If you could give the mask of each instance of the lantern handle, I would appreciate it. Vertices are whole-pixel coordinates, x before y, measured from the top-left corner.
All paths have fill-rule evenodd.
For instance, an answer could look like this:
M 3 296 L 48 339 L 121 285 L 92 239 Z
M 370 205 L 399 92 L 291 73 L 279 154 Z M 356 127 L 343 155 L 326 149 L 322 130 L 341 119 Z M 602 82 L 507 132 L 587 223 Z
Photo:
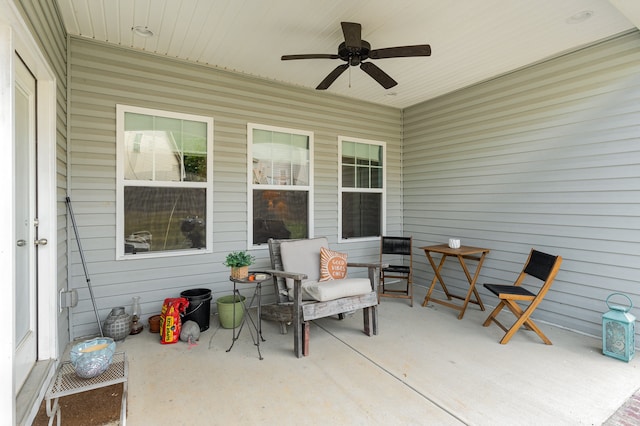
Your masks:
M 630 311 L 633 306 L 632 300 L 626 294 L 620 293 L 612 293 L 607 297 L 606 302 L 607 305 L 610 310 L 616 310 L 625 312 L 625 313 Z M 612 307 L 609 303 L 609 299 L 615 295 L 619 295 L 625 297 L 628 301 L 630 306 L 629 307 L 625 309 L 624 307 L 616 306 Z

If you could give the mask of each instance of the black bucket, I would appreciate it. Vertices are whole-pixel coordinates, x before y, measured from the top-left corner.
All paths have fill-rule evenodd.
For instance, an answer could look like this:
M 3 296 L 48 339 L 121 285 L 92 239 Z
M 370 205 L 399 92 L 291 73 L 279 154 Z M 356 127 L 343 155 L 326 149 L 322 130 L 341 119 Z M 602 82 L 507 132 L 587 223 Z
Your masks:
M 210 302 L 212 298 L 210 289 L 192 289 L 190 290 L 186 290 L 180 293 L 180 296 L 186 298 L 190 303 L 181 319 L 183 324 L 188 320 L 194 321 L 199 325 L 201 333 L 209 328 L 210 316 Z

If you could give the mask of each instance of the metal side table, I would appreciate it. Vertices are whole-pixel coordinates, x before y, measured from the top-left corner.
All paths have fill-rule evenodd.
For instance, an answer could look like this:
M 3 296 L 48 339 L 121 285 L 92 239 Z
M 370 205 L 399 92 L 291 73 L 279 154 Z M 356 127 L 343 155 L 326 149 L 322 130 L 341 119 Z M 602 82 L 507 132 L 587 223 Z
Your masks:
M 74 368 L 70 361 L 63 362 L 59 367 L 54 379 L 49 386 L 45 396 L 46 402 L 46 411 L 49 418 L 49 426 L 53 425 L 53 420 L 57 417 L 57 425 L 61 426 L 61 409 L 59 403 L 59 398 L 116 384 L 122 383 L 123 387 L 120 420 L 120 426 L 126 426 L 126 409 L 128 370 L 128 363 L 125 352 L 116 352 L 113 357 L 112 363 L 108 369 L 99 376 L 89 379 L 84 379 L 77 376 Z
M 257 298 L 257 317 L 254 319 L 248 311 L 247 306 L 243 301 L 243 305 L 245 314 L 239 327 L 237 334 L 235 324 L 235 305 L 234 308 L 234 320 L 233 337 L 231 345 L 226 352 L 229 352 L 238 338 L 248 318 L 251 324 L 247 326 L 251 335 L 254 344 L 257 348 L 259 359 L 263 360 L 260 349 L 260 341 L 266 341 L 262 336 L 261 321 L 261 287 L 263 282 L 268 281 L 272 279 L 272 275 L 265 272 L 257 271 L 250 271 L 248 277 L 240 279 L 229 277 L 233 284 L 233 294 L 239 297 L 241 296 L 239 291 L 236 285 L 255 285 L 254 293 L 248 306 L 252 307 L 255 299 Z M 253 329 L 256 333 L 254 339 Z

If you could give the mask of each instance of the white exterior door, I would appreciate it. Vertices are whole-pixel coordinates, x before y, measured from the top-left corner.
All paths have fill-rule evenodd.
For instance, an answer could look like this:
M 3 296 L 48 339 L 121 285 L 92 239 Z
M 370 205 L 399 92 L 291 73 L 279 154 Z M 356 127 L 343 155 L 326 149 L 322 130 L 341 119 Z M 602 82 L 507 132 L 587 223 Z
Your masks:
M 16 278 L 15 283 L 15 350 L 16 390 L 20 389 L 36 361 L 38 336 L 37 317 L 37 245 L 46 242 L 38 240 L 37 224 L 36 171 L 36 81 L 22 61 L 16 56 L 15 83 L 15 199 L 14 205 L 15 213 L 16 256 L 15 261 Z
M 55 361 L 68 341 L 68 310 L 59 306 L 59 293 L 67 288 L 66 270 L 59 271 L 57 214 L 64 211 L 64 205 L 59 201 L 57 163 L 65 158 L 65 138 L 57 145 L 58 113 L 57 95 L 60 91 L 53 71 L 13 1 L 0 1 L 0 145 L 5 155 L 0 156 L 0 181 L 4 183 L 0 193 L 0 268 L 3 274 L 7 300 L 3 307 L 7 323 L 0 346 L 0 424 L 18 424 L 29 421 L 37 411 L 38 397 L 45 393 L 39 384 L 47 383 L 55 371 Z M 36 401 L 30 410 L 18 412 L 18 401 Z M 47 245 L 35 245 L 37 240 L 44 238 L 49 240 Z M 39 215 L 39 224 L 36 229 L 36 208 Z M 29 383 L 35 386 L 24 385 L 25 374 Z M 66 238 L 60 244 L 66 247 Z

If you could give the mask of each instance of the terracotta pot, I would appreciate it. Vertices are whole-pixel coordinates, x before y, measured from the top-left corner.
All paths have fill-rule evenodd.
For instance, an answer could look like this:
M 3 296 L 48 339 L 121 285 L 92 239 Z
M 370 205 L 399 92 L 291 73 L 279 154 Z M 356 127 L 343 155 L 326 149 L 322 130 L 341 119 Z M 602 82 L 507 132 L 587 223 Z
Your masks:
M 149 318 L 149 328 L 150 332 L 155 333 L 159 333 L 160 329 L 160 321 L 161 315 L 154 315 Z

